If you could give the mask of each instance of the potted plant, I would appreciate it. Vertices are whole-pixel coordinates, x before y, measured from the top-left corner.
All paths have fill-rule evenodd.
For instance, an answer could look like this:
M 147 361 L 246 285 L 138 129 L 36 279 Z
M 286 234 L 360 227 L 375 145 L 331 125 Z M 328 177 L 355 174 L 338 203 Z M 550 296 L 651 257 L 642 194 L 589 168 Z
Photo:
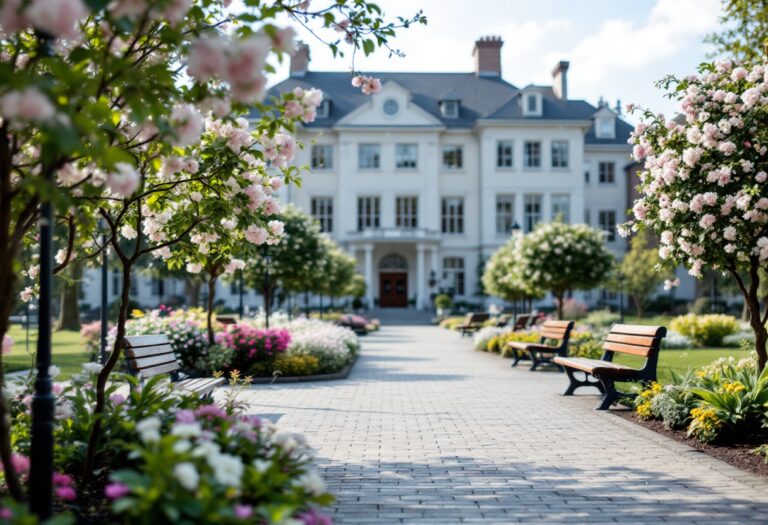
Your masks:
M 453 302 L 450 296 L 446 294 L 440 294 L 435 298 L 434 302 L 437 313 L 438 316 L 442 316 L 450 311 L 453 306 Z

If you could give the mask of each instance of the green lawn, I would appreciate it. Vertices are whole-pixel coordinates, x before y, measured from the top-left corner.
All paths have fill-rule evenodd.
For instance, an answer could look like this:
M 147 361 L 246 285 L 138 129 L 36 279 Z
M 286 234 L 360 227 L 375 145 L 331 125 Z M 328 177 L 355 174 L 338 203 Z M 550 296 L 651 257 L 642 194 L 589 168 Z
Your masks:
M 59 331 L 53 333 L 52 351 L 54 364 L 61 368 L 62 374 L 59 379 L 65 378 L 79 371 L 82 364 L 88 361 L 89 357 L 79 333 L 75 331 Z M 8 333 L 15 341 L 12 353 L 4 357 L 6 370 L 10 372 L 34 368 L 34 354 L 36 350 L 36 331 L 30 329 L 29 340 L 29 354 L 26 349 L 26 331 L 19 325 L 14 325 Z
M 706 348 L 702 349 L 678 350 L 661 350 L 657 369 L 659 382 L 668 384 L 671 380 L 671 370 L 681 374 L 690 369 L 696 369 L 709 364 L 719 358 L 732 356 L 738 359 L 749 356 L 748 352 L 737 348 Z M 642 366 L 643 359 L 635 356 L 617 354 L 615 360 L 620 363 L 636 367 Z

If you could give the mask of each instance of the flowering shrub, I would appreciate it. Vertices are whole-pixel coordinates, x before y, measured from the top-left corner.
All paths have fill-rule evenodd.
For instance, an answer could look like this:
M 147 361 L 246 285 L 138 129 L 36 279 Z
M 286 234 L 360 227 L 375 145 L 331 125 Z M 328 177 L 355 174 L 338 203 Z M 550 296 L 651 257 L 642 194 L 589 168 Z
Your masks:
M 288 354 L 295 356 L 305 355 L 317 357 L 318 361 L 318 373 L 324 373 L 336 372 L 348 364 L 356 354 L 359 348 L 359 340 L 353 331 L 345 327 L 310 319 L 296 319 L 286 326 L 292 337 L 288 350 Z
M 606 328 L 620 321 L 620 314 L 612 312 L 608 309 L 604 309 L 602 310 L 596 310 L 589 313 L 583 320 L 584 323 L 593 327 L 600 328 Z
M 245 372 L 250 371 L 251 367 L 255 362 L 271 360 L 286 351 L 292 338 L 286 329 L 263 329 L 255 328 L 247 324 L 240 323 L 230 326 L 228 330 L 219 334 L 217 339 L 220 344 L 232 349 L 233 353 L 228 368 Z
M 694 345 L 690 338 L 685 336 L 674 330 L 669 330 L 666 335 L 661 341 L 661 348 L 670 349 L 689 349 Z
M 569 356 L 576 357 L 581 357 L 593 359 L 598 359 L 604 354 L 603 347 L 604 339 L 603 335 L 585 330 L 575 330 L 571 332 L 568 352 Z
M 659 256 L 674 264 L 686 264 L 691 275 L 701 277 L 707 267 L 733 275 L 745 299 L 755 334 L 759 368 L 763 368 L 767 360 L 766 343 L 768 336 L 760 310 L 760 276 L 757 269 L 764 269 L 768 260 L 768 237 L 765 232 L 768 221 L 768 131 L 764 125 L 768 114 L 768 77 L 765 64 L 738 64 L 726 60 L 711 64 L 701 64 L 699 74 L 680 79 L 669 77 L 663 84 L 679 102 L 685 122 L 669 120 L 648 110 L 643 111 L 644 121 L 637 126 L 631 138 L 635 160 L 644 161 L 645 171 L 641 174 L 640 197 L 633 206 L 635 220 L 622 228 L 653 230 L 660 238 Z
M 509 331 L 508 329 L 487 326 L 482 328 L 475 333 L 473 337 L 473 343 L 476 351 L 489 351 L 488 344 L 491 340 Z
M 752 332 L 743 332 L 741 331 L 734 334 L 728 335 L 724 337 L 722 341 L 722 345 L 726 347 L 741 347 L 745 343 L 750 344 L 748 345 L 753 346 L 755 341 L 755 334 Z
M 642 391 L 635 399 L 635 410 L 639 417 L 643 419 L 649 419 L 653 417 L 652 404 L 654 398 L 662 393 L 662 387 L 658 382 L 653 382 L 650 387 Z
M 80 332 L 81 338 L 85 346 L 90 358 L 90 360 L 95 361 L 100 352 L 101 330 L 101 321 L 92 321 L 94 322 L 82 324 Z
M 563 319 L 563 302 L 566 292 L 581 289 L 590 289 L 601 284 L 613 266 L 613 256 L 604 244 L 604 233 L 582 224 L 567 224 L 555 221 L 550 223 L 540 223 L 534 231 L 524 236 L 520 246 L 522 262 L 520 269 L 522 279 L 535 288 L 551 291 L 555 298 L 558 309 L 558 318 Z
M 517 332 L 507 331 L 488 340 L 487 351 L 501 354 L 503 357 L 507 357 L 509 353 L 508 343 L 513 341 L 522 342 L 537 342 L 540 340 L 540 336 L 534 332 Z
M 567 298 L 563 300 L 562 309 L 562 314 L 561 319 L 572 320 L 577 320 L 585 318 L 588 310 L 587 305 L 573 298 Z
M 734 334 L 738 331 L 739 327 L 737 320 L 734 317 L 722 314 L 714 314 L 704 315 L 689 314 L 673 319 L 670 325 L 672 329 L 685 336 L 690 338 L 696 346 L 720 346 L 725 336 Z
M 445 318 L 440 321 L 438 326 L 445 329 L 452 330 L 456 330 L 458 326 L 462 325 L 465 317 L 458 316 L 454 316 Z
M 312 355 L 282 355 L 272 360 L 255 363 L 251 368 L 251 373 L 257 377 L 271 377 L 275 375 L 284 376 L 308 376 L 320 373 L 319 358 Z

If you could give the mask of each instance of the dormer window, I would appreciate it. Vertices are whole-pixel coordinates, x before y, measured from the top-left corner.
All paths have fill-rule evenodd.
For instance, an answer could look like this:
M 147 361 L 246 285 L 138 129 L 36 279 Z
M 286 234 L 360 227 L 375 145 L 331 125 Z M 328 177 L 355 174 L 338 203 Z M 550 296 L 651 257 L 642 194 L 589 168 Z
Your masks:
M 523 116 L 542 116 L 542 97 L 540 93 L 528 91 L 523 93 L 522 104 L 522 108 Z
M 321 103 L 317 108 L 316 113 L 316 118 L 328 118 L 330 114 L 330 104 L 331 104 L 330 100 L 325 99 Z
M 608 117 L 602 117 L 597 120 L 597 137 L 600 138 L 610 139 L 615 137 L 615 119 Z
M 442 115 L 446 118 L 457 118 L 459 113 L 459 102 L 454 100 L 447 101 L 443 101 L 441 105 L 441 109 Z

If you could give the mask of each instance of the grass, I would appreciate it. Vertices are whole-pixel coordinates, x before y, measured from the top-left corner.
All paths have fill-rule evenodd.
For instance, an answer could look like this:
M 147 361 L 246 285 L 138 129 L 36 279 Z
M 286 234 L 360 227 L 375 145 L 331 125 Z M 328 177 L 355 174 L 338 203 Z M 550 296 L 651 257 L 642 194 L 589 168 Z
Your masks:
M 659 361 L 657 369 L 659 383 L 670 383 L 672 379 L 671 371 L 682 374 L 689 370 L 693 370 L 709 364 L 719 358 L 732 356 L 737 359 L 748 357 L 749 353 L 742 349 L 736 348 L 702 348 L 704 349 L 674 350 L 661 350 L 659 357 Z M 642 366 L 643 358 L 629 355 L 617 355 L 615 358 L 616 362 L 630 366 L 637 367 Z
M 64 379 L 79 371 L 82 364 L 89 361 L 89 355 L 78 331 L 54 331 L 53 336 L 52 347 L 53 363 L 61 368 L 62 375 L 57 379 Z M 27 353 L 26 342 L 26 330 L 19 325 L 13 325 L 9 333 L 15 342 L 12 352 L 3 358 L 7 372 L 33 369 L 36 349 L 37 332 L 32 329 L 29 333 L 29 353 Z

